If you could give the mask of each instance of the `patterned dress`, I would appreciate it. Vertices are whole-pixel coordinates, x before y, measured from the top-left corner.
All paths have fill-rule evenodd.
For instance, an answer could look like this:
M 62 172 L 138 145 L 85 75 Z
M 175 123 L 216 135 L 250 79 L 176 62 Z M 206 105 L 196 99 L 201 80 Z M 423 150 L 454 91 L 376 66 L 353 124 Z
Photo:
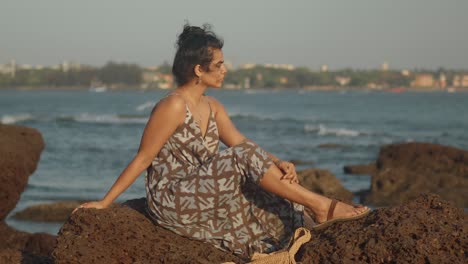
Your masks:
M 208 242 L 221 249 L 231 251 L 240 256 L 249 257 L 255 252 L 271 252 L 285 247 L 296 228 L 303 226 L 303 206 L 291 202 L 265 191 L 257 184 L 272 164 L 272 160 L 268 157 L 265 151 L 249 140 L 219 152 L 219 134 L 213 113 L 211 109 L 206 134 L 202 136 L 202 132 L 186 103 L 186 116 L 183 125 L 178 127 L 162 148 L 147 170 L 145 181 L 147 197 L 147 211 L 156 223 L 182 236 Z

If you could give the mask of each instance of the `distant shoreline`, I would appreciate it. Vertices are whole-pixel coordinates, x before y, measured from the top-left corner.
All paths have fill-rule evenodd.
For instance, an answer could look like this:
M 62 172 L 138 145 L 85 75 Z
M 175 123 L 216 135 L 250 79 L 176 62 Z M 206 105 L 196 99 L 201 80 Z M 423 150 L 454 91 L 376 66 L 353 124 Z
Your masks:
M 343 86 L 344 87 L 332 86 L 314 86 L 316 87 L 292 88 L 261 88 L 239 89 L 233 89 L 221 88 L 221 90 L 232 91 L 266 90 L 279 91 L 284 91 L 291 90 L 295 91 L 299 90 L 306 91 L 328 91 L 332 92 L 335 91 L 339 92 L 352 91 L 365 91 L 388 92 L 393 93 L 416 92 L 445 92 L 449 93 L 458 92 L 468 92 L 468 87 L 458 88 L 450 87 L 443 89 L 436 87 L 402 87 L 382 88 L 378 89 L 374 88 L 349 87 Z M 17 87 L 0 87 L 0 91 L 10 91 L 14 90 L 19 91 L 86 91 L 95 92 L 92 87 L 82 86 L 59 86 L 55 87 L 51 86 L 19 86 Z M 113 88 L 106 87 L 100 92 L 127 91 L 137 91 L 141 92 L 152 91 L 161 91 L 174 89 L 175 88 L 165 89 L 161 89 L 157 88 L 153 89 L 145 89 L 135 86 L 123 87 Z

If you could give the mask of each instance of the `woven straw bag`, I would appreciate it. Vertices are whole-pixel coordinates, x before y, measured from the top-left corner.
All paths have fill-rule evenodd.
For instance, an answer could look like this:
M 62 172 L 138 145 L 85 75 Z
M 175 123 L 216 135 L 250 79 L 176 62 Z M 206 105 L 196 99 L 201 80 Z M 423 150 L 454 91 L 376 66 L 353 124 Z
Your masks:
M 311 234 L 309 230 L 305 228 L 301 227 L 301 228 L 296 229 L 294 236 L 290 241 L 290 245 L 287 250 L 283 250 L 275 252 L 269 254 L 255 253 L 254 254 L 249 264 L 296 264 L 295 256 L 299 249 L 304 243 L 308 242 L 311 238 Z M 231 262 L 223 263 L 224 264 L 236 264 Z

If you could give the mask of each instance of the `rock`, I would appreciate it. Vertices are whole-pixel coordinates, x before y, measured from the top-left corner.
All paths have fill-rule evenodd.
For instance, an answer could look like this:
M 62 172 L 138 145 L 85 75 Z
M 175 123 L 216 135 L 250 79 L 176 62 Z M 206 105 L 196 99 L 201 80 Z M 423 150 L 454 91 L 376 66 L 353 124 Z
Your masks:
M 19 255 L 25 258 L 30 259 L 42 260 L 46 261 L 50 260 L 50 256 L 56 244 L 56 236 L 43 233 L 36 233 L 32 234 L 20 231 L 10 227 L 3 222 L 0 222 L 0 232 L 1 236 L 0 243 L 0 251 L 4 252 L 0 256 L 0 263 L 24 263 L 12 261 Z M 2 262 L 1 259 L 8 259 L 9 257 L 13 260 L 9 262 Z M 33 264 L 37 262 L 29 262 Z M 20 253 L 13 253 L 18 252 Z
M 35 221 L 46 222 L 65 222 L 74 209 L 86 201 L 62 201 L 56 203 L 48 204 L 44 204 L 34 205 L 14 214 L 12 218 L 19 220 Z
M 16 205 L 20 198 L 20 194 L 24 191 L 28 178 L 35 170 L 41 153 L 44 147 L 44 142 L 40 133 L 34 129 L 25 127 L 10 125 L 4 125 L 0 124 L 0 201 L 0 221 L 4 220 L 7 215 Z
M 298 172 L 298 177 L 302 186 L 316 193 L 329 197 L 340 199 L 347 202 L 351 201 L 353 197 L 352 193 L 344 188 L 336 177 L 336 176 L 327 170 L 317 169 L 306 169 Z
M 44 142 L 40 133 L 35 129 L 18 126 L 0 124 L 0 215 L 0 263 L 52 263 L 50 255 L 56 243 L 55 242 L 56 237 L 45 233 L 38 233 L 32 234 L 14 229 L 5 224 L 4 219 L 8 214 L 16 205 L 28 181 L 28 177 L 35 171 L 41 153 L 44 147 Z
M 317 146 L 320 148 L 346 148 L 350 146 L 341 144 L 329 143 L 324 143 L 326 144 L 321 144 Z
M 74 213 L 62 227 L 57 238 L 58 243 L 52 254 L 56 264 L 65 263 L 186 263 L 220 263 L 230 261 L 239 262 L 240 260 L 232 254 L 221 251 L 208 244 L 179 236 L 156 225 L 146 217 L 137 211 L 145 208 L 144 199 L 127 202 L 138 209 L 133 209 L 127 206 L 117 206 L 100 210 L 96 209 L 81 209 Z
M 53 263 L 51 258 L 50 257 L 38 256 L 33 255 L 26 252 L 23 252 L 19 250 L 10 249 L 6 249 L 4 250 L 0 250 L 0 263 L 17 264 L 51 264 Z
M 374 210 L 371 214 L 362 219 L 343 223 L 335 224 L 320 232 L 313 232 L 311 241 L 303 246 L 297 259 L 303 263 L 448 263 L 452 264 L 459 263 L 466 263 L 467 258 L 466 253 L 468 246 L 468 220 L 467 215 L 464 211 L 441 199 L 436 195 L 424 195 L 403 205 L 391 208 L 383 208 Z
M 345 165 L 343 169 L 345 174 L 351 174 L 368 175 L 372 175 L 376 170 L 376 164 L 374 163 L 369 163 L 371 164 L 352 165 Z
M 312 165 L 315 163 L 312 161 L 308 160 L 293 159 L 291 160 L 288 161 L 292 163 L 296 166 L 301 165 Z
M 376 165 L 376 171 L 372 176 L 371 188 L 369 194 L 364 197 L 365 203 L 370 203 L 375 205 L 384 206 L 399 204 L 413 199 L 422 193 L 434 193 L 439 195 L 443 198 L 453 202 L 460 207 L 468 207 L 468 151 L 463 150 L 451 147 L 424 143 L 405 143 L 388 145 L 381 148 Z
M 35 233 L 30 235 L 25 245 L 23 250 L 34 255 L 41 256 L 50 256 L 52 253 L 56 245 L 56 236 L 51 235 L 46 233 Z

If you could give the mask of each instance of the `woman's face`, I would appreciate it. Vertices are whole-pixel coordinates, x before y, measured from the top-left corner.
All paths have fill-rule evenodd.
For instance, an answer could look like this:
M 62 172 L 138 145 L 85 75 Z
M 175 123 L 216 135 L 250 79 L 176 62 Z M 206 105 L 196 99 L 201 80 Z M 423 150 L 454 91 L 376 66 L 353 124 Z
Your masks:
M 201 80 L 206 86 L 216 88 L 220 88 L 222 85 L 225 75 L 227 71 L 225 66 L 224 63 L 224 59 L 222 50 L 218 49 L 214 49 L 212 55 L 213 53 L 213 58 L 209 66 L 208 67 L 208 71 L 204 71 L 201 77 Z

